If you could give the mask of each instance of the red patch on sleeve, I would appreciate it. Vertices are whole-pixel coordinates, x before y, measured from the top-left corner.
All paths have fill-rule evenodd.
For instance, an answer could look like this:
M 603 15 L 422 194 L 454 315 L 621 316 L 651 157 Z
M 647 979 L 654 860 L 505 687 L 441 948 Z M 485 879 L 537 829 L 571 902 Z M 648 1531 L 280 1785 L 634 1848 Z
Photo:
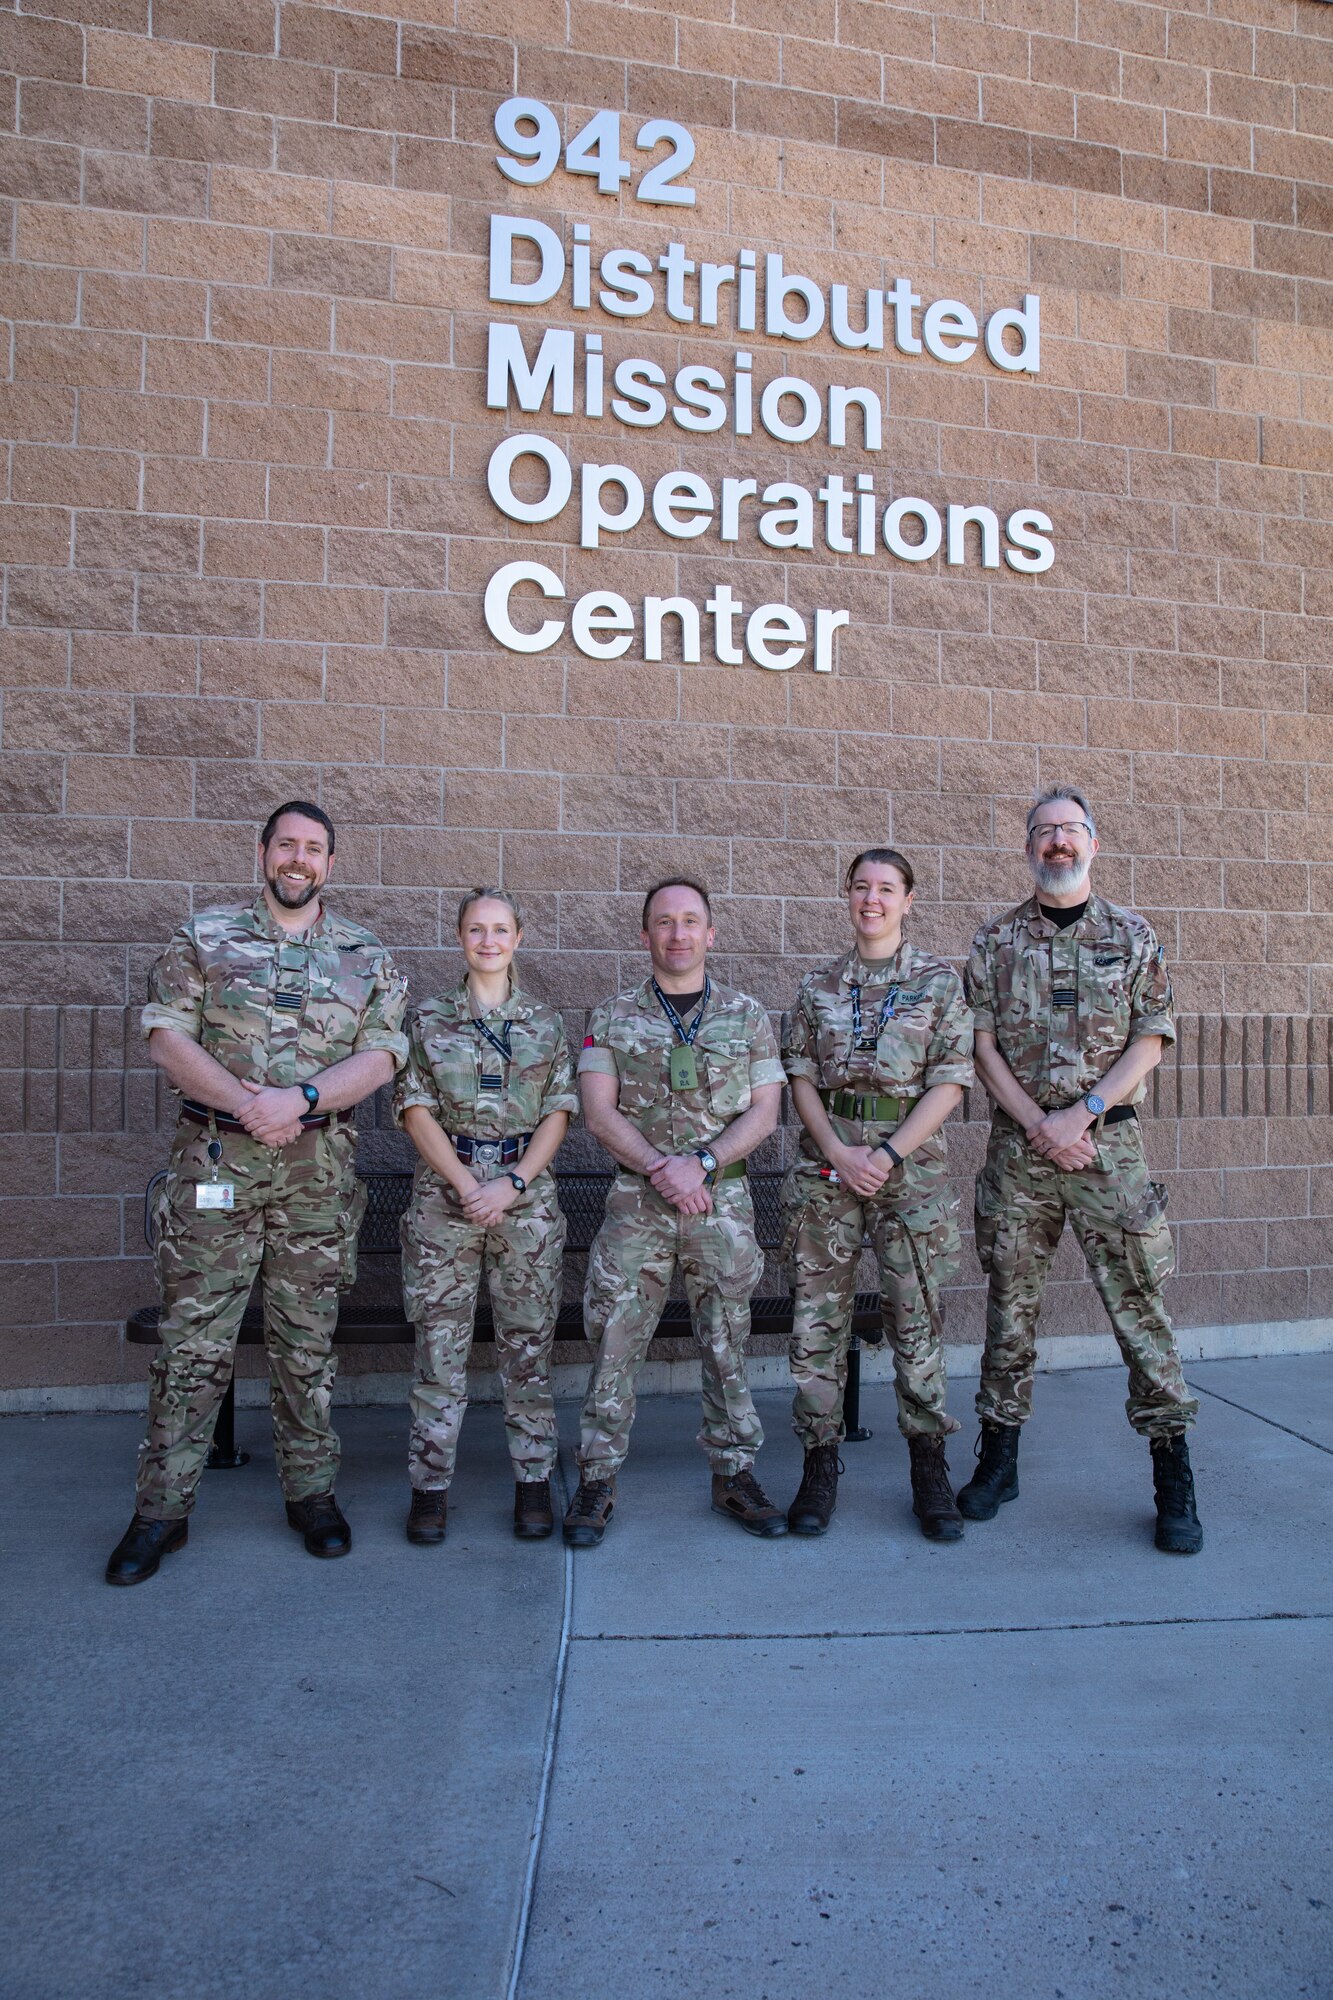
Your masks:
M 585 1037 L 582 1047 L 586 1049 L 595 1045 L 594 1037 L 590 1034 Z

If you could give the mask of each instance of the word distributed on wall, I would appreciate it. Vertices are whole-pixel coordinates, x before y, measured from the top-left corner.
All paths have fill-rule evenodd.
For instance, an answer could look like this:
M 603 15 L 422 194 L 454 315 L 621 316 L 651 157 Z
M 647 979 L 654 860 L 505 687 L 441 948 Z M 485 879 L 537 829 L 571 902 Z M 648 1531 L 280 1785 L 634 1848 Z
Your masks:
M 1053 565 L 1052 519 L 1038 508 L 1018 508 L 1002 522 L 992 508 L 884 495 L 870 470 L 766 481 L 736 473 L 707 472 L 676 466 L 649 480 L 624 463 L 578 462 L 554 437 L 526 429 L 505 436 L 487 462 L 487 491 L 501 515 L 519 524 L 562 523 L 584 551 L 614 545 L 647 519 L 671 543 L 715 543 L 723 556 L 750 531 L 769 549 L 850 557 L 888 554 L 905 564 L 930 561 L 1039 574 Z M 731 263 L 695 260 L 681 241 L 670 241 L 655 259 L 633 246 L 594 246 L 592 225 L 575 222 L 566 238 L 541 218 L 495 213 L 490 219 L 488 299 L 493 303 L 603 315 L 627 323 L 660 309 L 681 329 L 727 328 L 737 336 L 800 344 L 826 329 L 837 348 L 862 357 L 894 351 L 957 366 L 982 348 L 993 367 L 1035 375 L 1040 366 L 1040 300 L 1034 293 L 991 313 L 983 325 L 963 302 L 945 298 L 926 303 L 904 276 L 888 287 L 823 286 L 787 267 L 784 255 L 741 248 Z M 531 330 L 508 318 L 488 323 L 486 402 L 490 410 L 616 422 L 630 431 L 741 441 L 765 437 L 782 449 L 819 443 L 866 456 L 883 450 L 884 397 L 867 383 L 822 384 L 788 372 L 756 384 L 754 346 L 737 345 L 726 369 L 692 360 L 669 374 L 659 358 L 629 354 L 609 365 L 601 333 L 551 325 Z M 564 637 L 590 659 L 615 660 L 636 644 L 644 660 L 661 661 L 669 629 L 686 661 L 699 662 L 705 645 L 721 664 L 833 671 L 835 634 L 851 622 L 847 609 L 816 608 L 811 617 L 783 602 L 747 607 L 726 581 L 712 582 L 704 599 L 646 594 L 637 608 L 613 589 L 585 590 L 562 616 L 545 616 L 547 604 L 568 603 L 564 580 L 548 563 L 517 559 L 494 572 L 483 595 L 486 627 L 501 645 L 518 654 L 547 652 Z M 599 192 L 616 197 L 636 171 L 621 155 L 621 115 L 600 111 L 567 143 L 549 106 L 517 97 L 498 107 L 499 171 L 516 185 L 539 186 L 560 167 L 595 178 Z M 644 163 L 633 197 L 654 206 L 691 207 L 696 194 L 682 179 L 695 155 L 689 131 L 672 120 L 653 119 L 638 128 L 637 149 L 647 157 L 665 144 L 666 157 Z

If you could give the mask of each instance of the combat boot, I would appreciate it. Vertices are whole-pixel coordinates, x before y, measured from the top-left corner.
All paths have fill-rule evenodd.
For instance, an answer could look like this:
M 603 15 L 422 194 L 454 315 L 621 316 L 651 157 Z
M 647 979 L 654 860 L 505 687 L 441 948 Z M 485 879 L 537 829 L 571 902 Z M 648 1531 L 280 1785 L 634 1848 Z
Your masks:
M 963 1524 L 951 1487 L 943 1437 L 938 1435 L 918 1435 L 909 1437 L 913 1509 L 925 1537 L 936 1541 L 953 1542 L 963 1538 Z
M 590 1479 L 583 1476 L 563 1521 L 563 1534 L 566 1545 L 578 1548 L 592 1548 L 600 1544 L 614 1512 L 615 1477 L 605 1480 Z
M 155 1575 L 163 1556 L 184 1546 L 188 1537 L 188 1519 L 184 1517 L 167 1520 L 146 1519 L 135 1512 L 129 1527 L 109 1558 L 105 1574 L 107 1583 L 125 1586 L 137 1584 Z
M 438 1544 L 446 1538 L 448 1489 L 413 1489 L 405 1528 L 407 1539 L 414 1544 L 424 1546 Z
M 288 1524 L 303 1535 L 305 1547 L 313 1556 L 329 1559 L 343 1556 L 350 1551 L 352 1539 L 349 1525 L 338 1506 L 332 1490 L 326 1493 L 285 1502 Z
M 1157 1513 L 1155 1543 L 1157 1550 L 1170 1553 L 1191 1554 L 1201 1551 L 1204 1535 L 1196 1510 L 1193 1478 L 1186 1440 L 1182 1432 L 1167 1437 L 1151 1440 L 1154 1486 Z
M 751 1469 L 747 1468 L 734 1475 L 713 1473 L 711 1485 L 712 1510 L 735 1519 L 746 1532 L 762 1538 L 772 1538 L 785 1535 L 788 1529 L 785 1514 L 769 1500 Z
M 838 1479 L 845 1469 L 835 1443 L 813 1446 L 805 1452 L 802 1480 L 788 1512 L 788 1525 L 791 1533 L 808 1536 L 823 1535 L 836 1508 Z
M 515 1482 L 514 1535 L 521 1539 L 546 1539 L 553 1533 L 554 1523 L 549 1478 L 538 1481 Z
M 957 1503 L 962 1514 L 969 1520 L 980 1521 L 993 1519 L 1001 1504 L 1019 1497 L 1017 1463 L 1020 1427 L 982 1421 L 976 1447 L 978 1463 L 974 1477 L 958 1492 Z

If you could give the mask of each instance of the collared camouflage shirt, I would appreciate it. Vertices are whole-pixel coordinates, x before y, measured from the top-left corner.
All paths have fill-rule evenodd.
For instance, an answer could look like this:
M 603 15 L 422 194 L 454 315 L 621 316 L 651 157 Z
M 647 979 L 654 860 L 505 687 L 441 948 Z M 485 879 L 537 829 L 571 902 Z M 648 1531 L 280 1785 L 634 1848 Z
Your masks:
M 400 1069 L 408 1052 L 403 1026 L 407 986 L 385 947 L 369 931 L 324 909 L 308 931 L 291 936 L 275 921 L 262 894 L 250 905 L 223 906 L 202 911 L 179 928 L 149 974 L 149 1001 L 141 1016 L 144 1037 L 160 1026 L 194 1039 L 233 1076 L 278 1087 L 296 1086 L 355 1053 L 383 1049 Z
M 561 1014 L 512 985 L 507 1001 L 479 1018 L 501 1044 L 508 1038 L 509 1060 L 477 1027 L 466 979 L 446 996 L 426 1001 L 409 1016 L 409 1057 L 395 1090 L 394 1111 L 399 1122 L 411 1106 L 426 1106 L 449 1135 L 491 1140 L 533 1132 L 544 1117 L 555 1112 L 577 1113 L 579 1103 Z
M 1080 920 L 1061 931 L 1041 913 L 1036 896 L 981 929 L 974 941 L 964 977 L 978 1030 L 994 1034 L 1000 1051 L 1020 1085 L 1045 1110 L 1064 1108 L 1092 1091 L 1133 1040 L 1150 1034 L 1174 1042 L 1173 996 L 1161 946 L 1144 918 L 1092 895 Z M 1140 1103 L 1147 1088 L 1143 1082 L 1127 1103 Z
M 803 980 L 784 1037 L 783 1060 L 788 1078 L 805 1078 L 821 1089 L 841 1089 L 914 1100 L 936 1084 L 972 1085 L 973 1023 L 958 973 L 948 964 L 905 942 L 890 960 L 867 962 L 855 951 Z M 859 1008 L 860 1036 L 855 1031 Z
M 579 1074 L 598 1072 L 619 1078 L 618 1108 L 654 1148 L 668 1156 L 678 1156 L 710 1143 L 751 1105 L 754 1087 L 784 1082 L 776 1039 L 766 1011 L 756 999 L 713 982 L 693 1043 L 698 1079 L 695 1086 L 672 1091 L 669 1072 L 671 1051 L 679 1039 L 658 1001 L 650 980 L 600 1005 L 593 1012 L 578 1065 Z

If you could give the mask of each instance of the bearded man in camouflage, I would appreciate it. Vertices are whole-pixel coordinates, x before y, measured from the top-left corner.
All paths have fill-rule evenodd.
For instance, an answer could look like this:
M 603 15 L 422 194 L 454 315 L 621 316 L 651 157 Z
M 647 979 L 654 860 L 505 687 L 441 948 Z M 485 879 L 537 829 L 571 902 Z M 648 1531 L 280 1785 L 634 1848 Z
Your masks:
M 708 894 L 698 883 L 673 877 L 650 888 L 643 907 L 642 940 L 653 962 L 650 978 L 594 1010 L 578 1067 L 585 1122 L 620 1166 L 588 1264 L 584 1303 L 585 1332 L 599 1347 L 582 1413 L 579 1486 L 564 1521 L 565 1541 L 576 1548 L 599 1545 L 612 1516 L 617 1474 L 627 1455 L 637 1377 L 678 1267 L 683 1278 L 702 1362 L 703 1422 L 699 1440 L 712 1462 L 712 1506 L 752 1534 L 769 1538 L 786 1533 L 786 1517 L 766 1497 L 751 1469 L 763 1435 L 746 1380 L 744 1350 L 750 1327 L 750 1297 L 763 1269 L 743 1162 L 777 1125 L 784 1074 L 771 1024 L 760 1002 L 711 981 L 705 964 L 715 939 Z
M 957 1497 L 964 1516 L 985 1521 L 1016 1495 L 1019 1430 L 1030 1414 L 1037 1324 L 1047 1272 L 1068 1216 L 1129 1370 L 1128 1421 L 1150 1441 L 1157 1511 L 1156 1546 L 1167 1553 L 1195 1553 L 1203 1546 L 1185 1434 L 1199 1407 L 1185 1383 L 1161 1288 L 1175 1266 L 1163 1187 L 1150 1180 L 1135 1106 L 1144 1098 L 1146 1078 L 1175 1036 L 1170 983 L 1159 942 L 1145 920 L 1092 894 L 1088 875 L 1099 845 L 1088 800 L 1068 785 L 1043 792 L 1028 814 L 1026 852 L 1037 890 L 1033 897 L 977 933 L 964 979 L 975 1018 L 975 1067 L 994 1103 L 988 1153 L 975 1193 L 978 1258 L 989 1276 L 985 1345 L 977 1407 L 981 1422 L 978 1473 Z
M 340 1115 L 387 1082 L 406 1059 L 405 981 L 372 933 L 325 910 L 320 894 L 334 863 L 335 829 L 320 807 L 296 800 L 276 809 L 259 839 L 264 888 L 253 904 L 207 909 L 181 926 L 152 970 L 142 1022 L 151 1057 L 182 1096 L 181 1111 L 158 1217 L 156 1256 L 162 1303 L 161 1348 L 151 1367 L 148 1430 L 140 1452 L 135 1516 L 106 1568 L 109 1583 L 136 1584 L 155 1574 L 162 1556 L 182 1546 L 220 1404 L 230 1381 L 239 1326 L 255 1275 L 262 1277 L 275 1447 L 289 1522 L 314 1556 L 341 1557 L 351 1546 L 350 1531 L 333 1495 L 340 1448 L 330 1422 L 338 1291 L 350 1279 L 364 1194 L 354 1172 L 355 1134 Z

